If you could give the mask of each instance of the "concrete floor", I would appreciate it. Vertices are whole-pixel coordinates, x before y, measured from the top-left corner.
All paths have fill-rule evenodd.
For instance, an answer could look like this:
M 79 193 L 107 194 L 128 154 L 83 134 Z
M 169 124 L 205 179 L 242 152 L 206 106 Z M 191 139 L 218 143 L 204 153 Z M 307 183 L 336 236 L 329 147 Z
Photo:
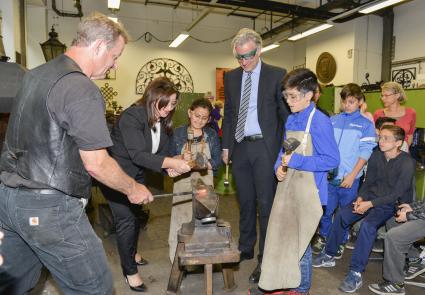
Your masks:
M 144 294 L 154 295 L 165 294 L 171 267 L 168 256 L 168 235 L 170 218 L 171 198 L 156 199 L 149 207 L 150 217 L 147 227 L 141 231 L 139 242 L 141 253 L 150 263 L 145 266 L 140 266 L 139 270 L 148 288 Z M 346 250 L 342 259 L 338 261 L 336 268 L 325 269 L 321 268 L 313 270 L 313 283 L 310 295 L 322 295 L 345 294 L 336 290 L 347 271 L 352 250 Z M 220 272 L 215 272 L 213 276 L 213 286 L 215 295 L 233 294 L 246 295 L 248 288 L 256 286 L 248 282 L 248 277 L 256 265 L 256 260 L 242 261 L 239 266 L 235 266 L 235 280 L 238 287 L 230 293 L 223 290 L 223 280 Z M 115 295 L 137 294 L 131 291 L 123 280 L 119 259 L 116 248 L 115 234 L 102 239 L 113 274 L 114 279 Z M 237 242 L 239 221 L 237 200 L 233 194 L 220 197 L 220 218 L 230 222 L 232 226 L 233 238 Z M 202 270 L 187 275 L 182 282 L 181 295 L 204 294 Z M 373 294 L 368 290 L 367 285 L 382 280 L 381 261 L 370 261 L 363 278 L 363 287 L 355 294 Z M 43 275 L 36 289 L 31 294 L 55 295 L 61 293 L 49 275 Z M 425 294 L 425 289 L 407 285 L 406 290 L 409 295 Z M 95 224 L 94 226 L 97 233 L 102 237 L 103 230 L 100 226 Z M 421 282 L 425 282 L 424 277 Z

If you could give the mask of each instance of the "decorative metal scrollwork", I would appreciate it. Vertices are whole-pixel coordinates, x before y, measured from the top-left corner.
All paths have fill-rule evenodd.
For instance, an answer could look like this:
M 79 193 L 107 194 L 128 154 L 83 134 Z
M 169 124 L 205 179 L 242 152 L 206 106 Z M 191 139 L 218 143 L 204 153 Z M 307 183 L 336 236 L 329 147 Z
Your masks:
M 416 79 L 416 68 L 406 68 L 404 69 L 393 70 L 392 73 L 392 81 L 396 82 L 402 85 L 403 88 L 407 88 L 411 87 L 412 83 L 412 81 Z
M 164 76 L 170 79 L 177 87 L 180 92 L 193 92 L 194 90 L 193 81 L 191 76 L 187 69 L 183 65 L 176 61 L 171 59 L 165 58 L 158 58 L 150 61 L 143 65 L 138 74 L 136 80 L 136 94 L 143 94 L 145 89 L 149 83 L 155 78 Z
M 118 94 L 118 92 L 114 90 L 114 88 L 107 83 L 105 83 L 104 86 L 100 87 L 100 91 L 105 100 L 106 112 L 111 112 L 115 115 L 120 113 L 122 110 L 122 106 L 120 106 L 115 98 Z

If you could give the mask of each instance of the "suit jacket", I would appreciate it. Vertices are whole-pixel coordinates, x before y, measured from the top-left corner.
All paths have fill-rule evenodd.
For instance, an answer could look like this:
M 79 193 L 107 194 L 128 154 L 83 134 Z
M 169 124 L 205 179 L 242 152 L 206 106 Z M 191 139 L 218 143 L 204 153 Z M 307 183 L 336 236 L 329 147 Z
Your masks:
M 169 145 L 169 136 L 165 133 L 165 129 L 161 123 L 160 143 L 156 154 L 152 154 L 152 139 L 151 130 L 149 127 L 146 109 L 142 106 L 137 106 L 133 105 L 123 112 L 114 126 L 111 133 L 111 137 L 114 145 L 108 149 L 109 153 L 120 165 L 123 170 L 130 176 L 140 183 L 144 183 L 144 168 L 159 172 L 162 171 L 162 165 L 165 157 L 168 153 Z
M 282 94 L 281 83 L 286 74 L 286 70 L 262 62 L 261 67 L 258 89 L 258 99 L 257 103 L 258 121 L 267 147 L 272 158 L 276 157 L 282 143 L 283 137 L 284 124 L 289 114 L 289 110 L 283 100 Z M 235 142 L 235 134 L 238 117 L 241 95 L 241 88 L 243 69 L 239 67 L 225 74 L 224 79 L 224 91 L 225 95 L 224 116 L 222 126 L 223 135 L 222 140 L 223 149 L 229 149 L 229 158 L 230 160 Z

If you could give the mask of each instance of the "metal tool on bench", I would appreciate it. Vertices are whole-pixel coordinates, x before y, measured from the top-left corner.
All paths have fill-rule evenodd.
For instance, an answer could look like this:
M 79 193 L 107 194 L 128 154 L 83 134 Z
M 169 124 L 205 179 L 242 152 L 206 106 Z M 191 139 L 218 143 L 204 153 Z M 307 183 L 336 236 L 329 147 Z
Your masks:
M 205 270 L 206 294 L 212 294 L 212 264 L 222 264 L 225 289 L 230 290 L 236 286 L 234 282 L 233 271 L 229 263 L 234 263 L 239 261 L 240 257 L 240 253 L 232 239 L 230 223 L 218 219 L 218 209 L 219 199 L 212 187 L 204 184 L 201 179 L 196 179 L 192 181 L 192 220 L 184 224 L 178 232 L 178 243 L 167 289 L 167 294 L 178 294 L 182 278 L 184 267 L 190 265 L 203 265 Z

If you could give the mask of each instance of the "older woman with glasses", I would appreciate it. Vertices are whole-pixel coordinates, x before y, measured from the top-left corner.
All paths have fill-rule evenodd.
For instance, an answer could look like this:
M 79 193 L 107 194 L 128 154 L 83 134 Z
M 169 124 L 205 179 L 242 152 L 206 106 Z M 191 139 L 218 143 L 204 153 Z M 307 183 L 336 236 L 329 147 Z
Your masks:
M 376 110 L 373 117 L 375 122 L 378 118 L 383 117 L 388 117 L 396 119 L 395 125 L 401 127 L 405 132 L 405 140 L 410 147 L 413 139 L 413 134 L 415 130 L 416 122 L 416 113 L 414 109 L 402 106 L 406 102 L 407 98 L 405 93 L 402 87 L 399 83 L 393 82 L 386 82 L 381 88 L 381 99 L 385 108 Z

